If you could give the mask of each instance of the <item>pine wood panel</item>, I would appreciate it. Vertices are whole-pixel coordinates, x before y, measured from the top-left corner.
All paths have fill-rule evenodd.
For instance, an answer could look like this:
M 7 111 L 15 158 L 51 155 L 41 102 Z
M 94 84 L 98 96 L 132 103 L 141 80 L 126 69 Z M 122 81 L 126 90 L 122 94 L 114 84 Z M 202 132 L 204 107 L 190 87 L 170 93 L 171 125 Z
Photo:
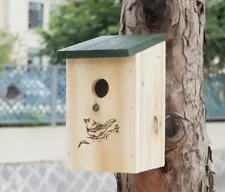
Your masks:
M 96 59 L 90 59 L 68 60 L 67 67 L 67 119 L 66 124 L 68 132 L 69 149 L 68 158 L 68 166 L 71 168 L 75 168 L 81 170 L 106 171 L 127 172 L 128 170 L 135 171 L 135 163 L 136 159 L 135 148 L 135 105 L 136 101 L 135 86 L 135 59 L 133 56 L 128 58 Z M 89 142 L 92 144 L 83 144 L 79 149 L 78 146 L 79 142 L 86 139 L 87 134 L 86 125 L 83 119 L 86 119 L 91 118 L 97 122 L 103 124 L 109 120 L 113 119 L 117 120 L 114 125 L 118 123 L 119 129 L 119 133 L 113 133 L 105 140 L 101 142 Z M 105 98 L 101 98 L 96 97 L 92 90 L 93 83 L 100 78 L 106 79 L 109 85 L 109 91 Z M 91 107 L 96 103 L 100 106 L 100 110 L 98 112 L 94 112 Z
M 137 145 L 137 156 L 139 159 L 137 162 L 137 170 L 138 172 L 156 168 L 164 166 L 165 152 L 165 43 L 163 42 L 151 48 L 137 54 L 137 70 L 139 75 L 137 78 L 137 89 L 136 93 L 138 94 L 137 98 L 140 102 L 136 105 L 140 105 L 139 110 L 137 113 L 137 122 L 139 122 L 139 128 L 137 124 L 136 132 L 138 136 L 136 141 Z

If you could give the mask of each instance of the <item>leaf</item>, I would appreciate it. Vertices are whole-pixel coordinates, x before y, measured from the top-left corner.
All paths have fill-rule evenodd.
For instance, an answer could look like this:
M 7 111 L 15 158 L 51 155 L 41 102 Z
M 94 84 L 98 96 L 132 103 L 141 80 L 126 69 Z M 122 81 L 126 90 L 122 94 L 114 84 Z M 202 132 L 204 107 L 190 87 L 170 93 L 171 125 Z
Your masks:
M 101 35 L 108 35 L 117 34 L 119 31 L 120 9 L 120 3 L 114 0 L 84 0 L 82 1 L 66 0 L 64 4 L 54 5 L 54 12 L 52 12 L 50 19 L 49 28 L 48 30 L 40 29 L 36 30 L 37 33 L 41 35 L 43 41 L 42 42 L 44 47 L 42 51 L 43 54 L 50 56 L 50 64 L 65 64 L 64 61 L 57 57 L 57 50 L 94 38 Z

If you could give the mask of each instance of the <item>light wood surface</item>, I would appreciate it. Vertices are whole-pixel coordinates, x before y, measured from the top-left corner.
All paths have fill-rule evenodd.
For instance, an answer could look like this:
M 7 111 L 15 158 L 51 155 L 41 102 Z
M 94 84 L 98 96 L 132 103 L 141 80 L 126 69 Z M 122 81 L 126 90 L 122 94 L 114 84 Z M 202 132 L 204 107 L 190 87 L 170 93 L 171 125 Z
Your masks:
M 136 139 L 137 163 L 137 172 L 144 171 L 155 168 L 164 166 L 165 152 L 165 42 L 159 44 L 136 55 L 137 63 L 137 74 L 139 74 L 139 77 L 137 77 L 137 92 L 136 90 L 138 104 L 139 108 L 137 112 L 136 118 L 138 123 L 136 130 Z
M 119 172 L 136 173 L 165 165 L 164 164 L 164 151 L 165 133 L 164 129 L 165 113 L 165 44 L 161 43 L 132 57 L 116 58 L 75 59 L 67 59 L 67 73 L 66 80 L 67 84 L 66 91 L 66 123 L 68 143 L 68 148 L 67 165 L 69 169 L 111 172 Z M 109 92 L 104 98 L 98 98 L 93 90 L 94 84 L 97 80 L 103 78 L 109 83 Z M 92 106 L 97 103 L 100 108 L 97 112 L 93 111 Z M 107 134 L 107 140 L 96 141 L 96 138 L 105 138 Z M 94 137 L 91 139 L 87 139 L 88 134 Z M 81 140 L 83 143 L 78 147 Z

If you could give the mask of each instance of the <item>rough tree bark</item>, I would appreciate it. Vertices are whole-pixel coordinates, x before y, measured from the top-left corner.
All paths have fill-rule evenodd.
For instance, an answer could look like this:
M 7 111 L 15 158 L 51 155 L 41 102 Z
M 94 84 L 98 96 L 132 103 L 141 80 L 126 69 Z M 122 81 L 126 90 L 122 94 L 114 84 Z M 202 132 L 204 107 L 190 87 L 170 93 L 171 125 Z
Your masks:
M 167 51 L 166 66 L 166 113 L 167 118 L 166 123 L 166 160 L 165 167 L 136 174 L 116 174 L 119 192 L 214 192 L 213 173 L 210 168 L 212 157 L 209 141 L 205 126 L 205 111 L 203 89 L 203 54 L 204 34 L 205 12 L 205 4 L 204 0 L 123 0 L 121 3 L 120 35 L 127 35 L 166 32 Z

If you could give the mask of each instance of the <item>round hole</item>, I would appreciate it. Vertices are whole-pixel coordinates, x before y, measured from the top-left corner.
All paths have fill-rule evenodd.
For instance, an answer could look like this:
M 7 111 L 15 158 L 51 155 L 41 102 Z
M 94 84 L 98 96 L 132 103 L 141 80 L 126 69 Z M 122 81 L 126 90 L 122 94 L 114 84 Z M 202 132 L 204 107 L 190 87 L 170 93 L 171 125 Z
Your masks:
M 105 79 L 101 79 L 99 80 L 95 83 L 94 88 L 95 93 L 98 97 L 102 98 L 106 96 L 109 90 L 109 86 L 106 80 Z

